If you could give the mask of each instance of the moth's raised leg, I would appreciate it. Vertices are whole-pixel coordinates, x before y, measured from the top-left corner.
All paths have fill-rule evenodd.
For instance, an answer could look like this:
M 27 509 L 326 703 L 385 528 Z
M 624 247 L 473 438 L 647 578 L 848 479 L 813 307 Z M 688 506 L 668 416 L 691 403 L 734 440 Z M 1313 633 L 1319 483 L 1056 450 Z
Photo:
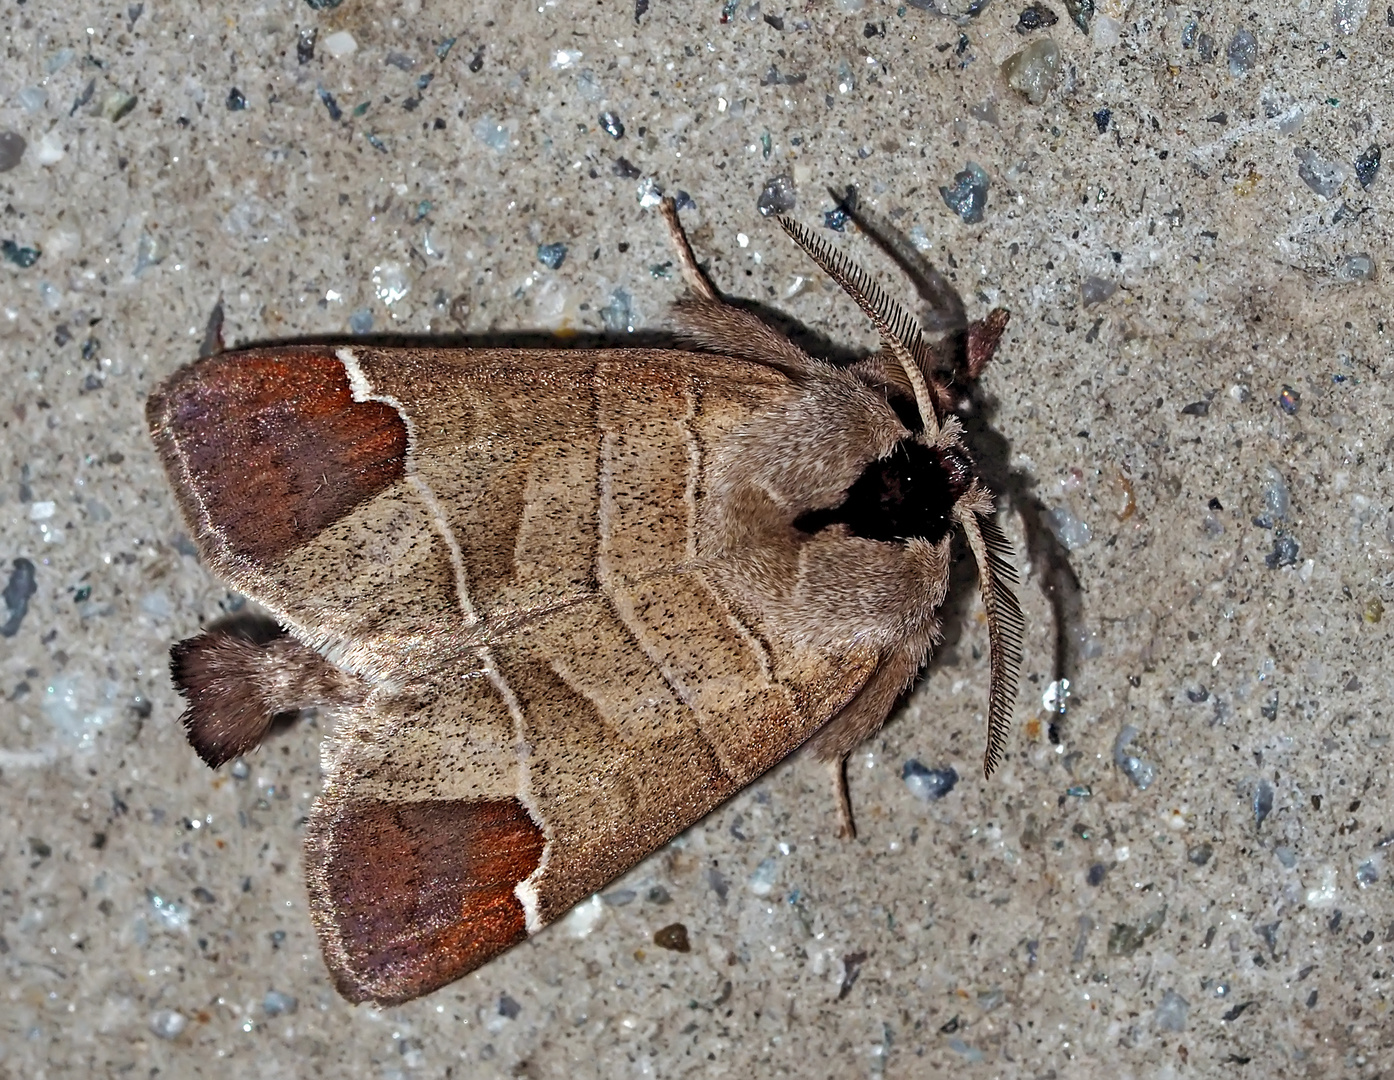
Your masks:
M 670 313 L 670 321 L 677 336 L 698 349 L 765 364 L 792 373 L 808 372 L 817 363 L 786 337 L 750 311 L 722 299 L 698 265 L 680 223 L 674 199 L 664 198 L 662 212 L 686 283 L 694 295 L 675 304 Z
M 216 767 L 256 747 L 265 737 L 277 717 L 317 705 L 346 705 L 361 698 L 365 689 L 354 679 L 270 621 L 241 620 L 215 627 L 198 636 L 179 642 L 171 648 L 171 672 L 177 688 L 189 701 L 181 719 L 192 747 L 209 766 Z
M 699 299 L 714 303 L 720 303 L 720 297 L 697 263 L 680 221 L 675 200 L 671 197 L 665 197 L 661 204 L 662 213 L 669 232 L 670 240 L 675 250 L 682 275 L 689 288 Z

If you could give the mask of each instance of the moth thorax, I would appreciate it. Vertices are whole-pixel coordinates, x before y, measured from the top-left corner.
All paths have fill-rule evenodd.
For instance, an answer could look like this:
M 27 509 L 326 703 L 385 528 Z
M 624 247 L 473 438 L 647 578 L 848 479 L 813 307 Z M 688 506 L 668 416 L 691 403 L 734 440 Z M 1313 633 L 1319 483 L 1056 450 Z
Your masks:
M 888 455 L 869 464 L 848 490 L 844 501 L 837 507 L 805 513 L 794 523 L 797 528 L 810 534 L 834 524 L 844 524 L 853 535 L 882 542 L 903 542 L 915 537 L 936 545 L 955 527 L 954 506 L 973 483 L 972 463 L 961 448 L 928 446 L 913 437 L 901 440 Z

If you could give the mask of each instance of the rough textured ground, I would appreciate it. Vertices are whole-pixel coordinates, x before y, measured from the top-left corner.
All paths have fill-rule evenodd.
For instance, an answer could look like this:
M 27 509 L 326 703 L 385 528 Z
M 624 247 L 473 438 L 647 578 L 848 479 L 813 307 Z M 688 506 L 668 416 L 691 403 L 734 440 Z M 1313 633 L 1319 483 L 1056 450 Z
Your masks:
M 302 1077 L 680 1076 L 1373 1077 L 1390 1068 L 1394 930 L 1390 719 L 1391 485 L 1390 175 L 1370 178 L 1368 148 L 1390 142 L 1394 15 L 1362 1 L 1176 8 L 1103 0 L 1086 36 L 1054 0 L 1057 24 L 1023 36 L 1019 7 L 997 2 L 962 24 L 896 3 L 733 4 L 728 22 L 717 0 L 496 5 L 350 0 L 324 11 L 292 0 L 246 5 L 11 3 L 4 17 L 0 109 L 0 135 L 0 368 L 4 459 L 0 503 L 0 693 L 0 1074 L 25 1078 L 113 1075 Z M 851 761 L 861 837 L 842 843 L 823 770 L 796 758 L 615 884 L 584 921 L 557 927 L 442 992 L 398 1009 L 350 1008 L 330 989 L 305 909 L 299 838 L 318 783 L 317 722 L 304 720 L 234 770 L 209 773 L 183 743 L 165 664 L 168 645 L 235 603 L 192 555 L 141 420 L 149 388 L 195 354 L 220 299 L 228 342 L 320 335 L 655 328 L 679 288 L 649 191 L 688 192 L 692 240 L 721 287 L 789 314 L 844 348 L 873 343 L 861 318 L 756 209 L 763 189 L 784 175 L 793 210 L 912 301 L 913 287 L 862 235 L 822 230 L 830 186 L 849 186 L 949 280 L 974 317 L 999 304 L 1013 314 L 973 437 L 985 471 L 1008 497 L 1030 628 L 1016 735 L 1000 776 L 980 781 L 986 634 L 966 575 L 949 612 L 949 642 L 884 733 Z M 1060 49 L 1058 85 L 1034 105 L 1005 83 L 1000 63 L 1047 35 Z M 939 193 L 974 161 L 990 184 L 981 224 L 967 224 Z M 908 759 L 961 777 L 942 800 L 923 802 L 901 778 Z M 684 924 L 691 952 L 657 947 L 655 930 Z M 1072 682 L 1064 716 L 1044 706 L 1060 673 Z M 540 262 L 538 245 L 566 244 L 559 268 Z

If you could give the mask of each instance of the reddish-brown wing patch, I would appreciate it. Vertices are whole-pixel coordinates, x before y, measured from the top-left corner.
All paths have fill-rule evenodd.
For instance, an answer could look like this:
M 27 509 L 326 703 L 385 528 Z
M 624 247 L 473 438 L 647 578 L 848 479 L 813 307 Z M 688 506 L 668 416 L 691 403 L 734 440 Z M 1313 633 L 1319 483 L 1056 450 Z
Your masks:
M 206 511 L 210 530 L 223 540 L 230 554 L 271 563 L 403 476 L 407 446 L 406 426 L 393 407 L 377 402 L 354 402 L 343 363 L 322 349 L 287 348 L 261 352 L 230 353 L 211 357 L 180 370 L 147 404 L 147 418 L 192 522 L 200 521 L 199 506 Z
M 546 841 L 517 799 L 404 803 L 369 799 L 331 800 L 316 806 L 306 841 L 311 903 L 326 957 L 340 993 L 351 1001 L 402 1002 L 432 991 L 460 977 L 527 936 L 524 910 L 513 889 L 536 870 Z

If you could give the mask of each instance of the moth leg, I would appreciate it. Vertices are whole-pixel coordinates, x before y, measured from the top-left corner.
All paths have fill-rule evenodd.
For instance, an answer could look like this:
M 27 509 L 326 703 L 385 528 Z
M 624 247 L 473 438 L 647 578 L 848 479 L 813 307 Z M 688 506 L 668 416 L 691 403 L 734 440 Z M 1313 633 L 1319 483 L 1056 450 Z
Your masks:
M 662 213 L 669 232 L 670 240 L 675 250 L 682 275 L 688 287 L 699 299 L 712 303 L 720 303 L 720 297 L 697 263 L 695 257 L 679 219 L 675 200 L 670 196 L 663 199 L 661 205 Z
M 851 808 L 846 771 L 847 759 L 845 755 L 828 763 L 832 772 L 836 802 L 839 808 L 841 820 L 839 838 L 851 840 L 856 838 L 856 830 Z
M 223 624 L 171 647 L 171 671 L 176 687 L 189 703 L 181 719 L 192 747 L 207 764 L 214 768 L 256 747 L 263 740 L 278 717 L 317 705 L 345 705 L 361 699 L 365 690 L 359 682 L 269 620 L 244 619 Z
M 809 744 L 814 755 L 832 769 L 842 823 L 840 835 L 850 839 L 856 835 L 847 787 L 845 763 L 850 752 L 880 728 L 903 690 L 907 687 L 917 672 L 924 655 L 924 650 L 906 646 L 884 659 L 855 697 L 815 735 Z

